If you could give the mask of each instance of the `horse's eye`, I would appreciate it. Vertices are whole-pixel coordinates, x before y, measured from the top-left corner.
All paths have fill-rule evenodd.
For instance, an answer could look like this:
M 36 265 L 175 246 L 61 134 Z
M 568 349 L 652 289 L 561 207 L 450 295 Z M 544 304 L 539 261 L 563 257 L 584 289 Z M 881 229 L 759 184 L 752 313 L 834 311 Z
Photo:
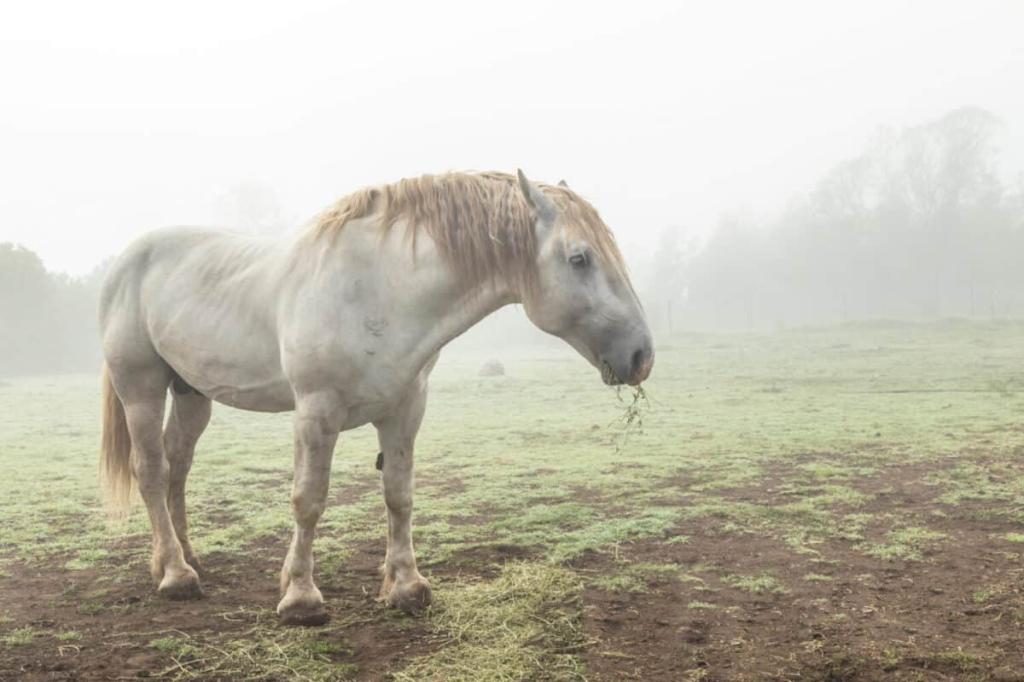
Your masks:
M 583 268 L 587 266 L 588 262 L 586 254 L 582 253 L 575 253 L 569 257 L 569 263 L 575 268 Z

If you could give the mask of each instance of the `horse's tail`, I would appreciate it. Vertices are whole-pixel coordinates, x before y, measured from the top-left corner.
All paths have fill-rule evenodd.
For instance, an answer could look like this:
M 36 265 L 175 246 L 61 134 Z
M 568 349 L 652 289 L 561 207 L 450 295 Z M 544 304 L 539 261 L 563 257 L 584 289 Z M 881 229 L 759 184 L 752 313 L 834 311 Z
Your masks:
M 123 404 L 115 391 L 105 364 L 102 376 L 102 430 L 100 464 L 100 476 L 108 511 L 113 517 L 122 517 L 127 514 L 133 482 L 130 458 L 131 452 L 131 441 Z

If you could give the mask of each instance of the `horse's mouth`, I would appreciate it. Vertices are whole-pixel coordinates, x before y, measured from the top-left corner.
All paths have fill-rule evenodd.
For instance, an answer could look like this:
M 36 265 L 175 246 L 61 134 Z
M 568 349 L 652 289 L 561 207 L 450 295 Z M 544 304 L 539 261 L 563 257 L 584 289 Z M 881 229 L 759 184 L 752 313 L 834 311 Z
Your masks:
M 602 380 L 607 385 L 611 386 L 622 385 L 624 382 L 618 376 L 606 360 L 602 360 L 600 370 Z

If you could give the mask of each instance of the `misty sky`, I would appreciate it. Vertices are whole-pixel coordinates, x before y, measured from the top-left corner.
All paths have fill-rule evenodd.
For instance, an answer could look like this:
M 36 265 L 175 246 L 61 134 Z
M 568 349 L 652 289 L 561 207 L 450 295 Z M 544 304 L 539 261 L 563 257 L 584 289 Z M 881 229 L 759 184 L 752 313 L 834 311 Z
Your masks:
M 165 224 L 208 224 L 223 220 L 222 197 L 240 183 L 256 182 L 274 189 L 288 217 L 298 223 L 356 187 L 426 172 L 469 169 L 526 170 L 534 179 L 567 182 L 594 202 L 630 253 L 650 248 L 665 225 L 681 225 L 703 234 L 726 212 L 770 217 L 837 161 L 860 151 L 880 124 L 896 128 L 922 123 L 962 104 L 984 107 L 1004 120 L 1007 168 L 1024 171 L 1024 49 L 1020 39 L 1024 2 L 703 3 L 478 2 L 359 3 L 69 2 L 18 3 L 0 10 L 0 241 L 17 241 L 39 252 L 48 268 L 83 274 L 138 233 Z

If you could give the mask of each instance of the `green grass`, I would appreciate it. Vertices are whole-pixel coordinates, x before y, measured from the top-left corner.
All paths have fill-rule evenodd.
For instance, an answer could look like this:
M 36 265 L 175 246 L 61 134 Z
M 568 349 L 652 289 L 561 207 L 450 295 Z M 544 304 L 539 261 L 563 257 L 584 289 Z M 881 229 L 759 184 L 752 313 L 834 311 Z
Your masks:
M 810 582 L 830 582 L 835 579 L 833 577 L 821 574 L 810 573 L 803 576 L 803 580 Z
M 784 594 L 789 591 L 773 576 L 768 574 L 760 574 L 751 576 L 727 575 L 722 577 L 722 581 L 729 585 L 745 591 L 757 594 L 767 593 L 776 594 Z
M 484 380 L 476 375 L 485 354 L 447 350 L 431 382 L 430 404 L 417 444 L 417 488 L 414 533 L 421 570 L 435 581 L 437 606 L 417 624 L 435 633 L 442 645 L 392 672 L 400 679 L 527 679 L 541 671 L 553 680 L 583 677 L 580 593 L 584 585 L 621 593 L 642 592 L 656 581 L 677 580 L 690 592 L 679 608 L 715 609 L 701 567 L 643 563 L 630 555 L 631 543 L 643 541 L 683 556 L 702 532 L 768 543 L 809 561 L 826 560 L 828 543 L 842 543 L 882 568 L 891 560 L 922 561 L 954 540 L 932 526 L 941 516 L 906 518 L 876 510 L 875 493 L 897 466 L 928 465 L 927 488 L 947 515 L 989 515 L 999 521 L 1024 522 L 1024 480 L 1016 453 L 1023 447 L 1024 323 L 995 323 L 915 325 L 861 325 L 760 334 L 684 335 L 662 340 L 645 405 L 600 384 L 595 372 L 570 351 L 556 345 L 501 357 L 508 375 Z M 117 582 L 145 575 L 149 549 L 147 516 L 140 508 L 124 523 L 106 521 L 96 485 L 99 393 L 98 376 L 13 378 L 0 387 L 0 519 L 0 582 L 16 574 L 15 562 L 54 565 L 76 580 L 99 574 Z M 291 416 L 246 413 L 219 406 L 200 444 L 188 490 L 193 542 L 199 554 L 243 562 L 255 550 L 283 558 L 290 533 Z M 210 631 L 153 635 L 148 648 L 167 657 L 169 675 L 338 678 L 359 674 L 348 660 L 350 645 L 339 639 L 275 627 L 271 604 L 253 602 L 254 624 L 242 637 Z M 383 546 L 385 524 L 374 463 L 377 436 L 369 426 L 341 436 L 334 464 L 330 499 L 315 542 L 318 577 L 344 576 L 354 551 Z M 813 589 L 829 578 L 805 569 L 791 577 L 725 567 L 713 573 L 734 588 L 762 595 Z M 102 594 L 85 590 L 62 597 L 83 615 L 101 618 L 119 607 Z M 22 615 L 9 610 L 0 632 L 6 647 L 38 637 Z M 590 556 L 622 552 L 614 571 L 599 576 L 579 568 Z M 372 626 L 400 631 L 412 621 L 389 614 Z M 503 565 L 496 548 L 508 548 L 524 562 Z M 1022 533 L 998 531 L 1007 542 L 1024 542 Z M 321 631 L 340 636 L 344 622 Z
M 593 586 L 612 592 L 628 592 L 639 593 L 648 591 L 648 578 L 681 579 L 686 578 L 677 564 L 627 563 L 620 563 L 615 565 L 613 570 L 590 581 Z
M 998 591 L 991 589 L 982 589 L 984 590 L 979 590 L 972 593 L 971 598 L 972 602 L 976 604 L 983 604 L 992 600 L 998 593 Z
M 197 647 L 189 643 L 186 638 L 180 637 L 169 636 L 155 639 L 148 643 L 151 647 L 159 651 L 171 654 L 175 659 L 188 658 L 192 658 L 200 651 Z
M 874 557 L 885 560 L 901 559 L 906 560 L 921 560 L 923 551 L 932 548 L 940 541 L 946 538 L 946 534 L 919 527 L 908 527 L 891 531 L 887 535 L 887 542 L 870 544 L 866 548 L 866 553 Z
M 0 643 L 10 647 L 15 647 L 27 645 L 33 641 L 39 633 L 31 627 L 22 627 L 12 630 L 0 638 Z
M 81 549 L 75 558 L 65 563 L 65 568 L 73 570 L 80 570 L 92 567 L 109 556 L 109 552 L 101 548 Z
M 597 587 L 612 592 L 624 592 L 639 593 L 648 591 L 646 581 L 640 576 L 626 572 L 622 572 L 603 576 L 594 579 L 590 582 Z

